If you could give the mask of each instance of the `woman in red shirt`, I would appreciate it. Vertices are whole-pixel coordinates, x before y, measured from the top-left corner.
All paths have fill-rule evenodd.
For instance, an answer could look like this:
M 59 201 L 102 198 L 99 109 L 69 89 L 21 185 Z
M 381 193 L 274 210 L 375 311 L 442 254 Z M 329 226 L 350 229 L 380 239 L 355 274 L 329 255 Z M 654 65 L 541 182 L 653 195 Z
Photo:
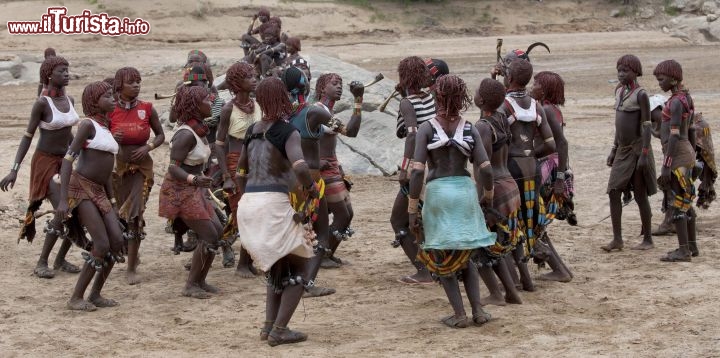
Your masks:
M 130 67 L 120 68 L 116 73 L 114 81 L 114 90 L 117 100 L 115 110 L 110 114 L 111 122 L 111 132 L 120 146 L 116 159 L 116 164 L 113 178 L 114 190 L 117 194 L 119 218 L 126 222 L 126 228 L 124 236 L 127 241 L 128 255 L 128 263 L 126 276 L 128 284 L 133 285 L 141 282 L 136 271 L 138 263 L 138 254 L 141 240 L 145 237 L 144 227 L 145 223 L 143 216 L 150 191 L 153 185 L 153 161 L 148 152 L 164 143 L 164 134 L 157 113 L 150 102 L 145 102 L 138 99 L 140 90 L 141 76 L 137 69 Z M 154 134 L 153 140 L 148 142 L 151 129 Z

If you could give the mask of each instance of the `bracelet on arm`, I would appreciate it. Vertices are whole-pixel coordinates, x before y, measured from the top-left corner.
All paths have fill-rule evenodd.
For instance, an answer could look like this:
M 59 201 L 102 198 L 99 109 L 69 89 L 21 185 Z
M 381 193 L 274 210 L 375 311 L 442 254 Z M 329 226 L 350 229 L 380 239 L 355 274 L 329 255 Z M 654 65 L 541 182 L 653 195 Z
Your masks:
M 241 178 L 243 178 L 247 177 L 247 173 L 246 169 L 242 168 L 239 168 L 237 171 L 237 176 Z
M 117 200 L 114 198 L 110 198 L 110 203 L 114 205 L 117 204 Z
M 66 155 L 65 154 L 64 159 L 72 163 L 76 160 L 79 155 L 78 153 L 75 153 L 71 151 L 68 151 Z
M 216 140 L 215 143 L 216 146 L 224 146 L 225 144 L 225 142 L 224 141 Z
M 412 161 L 412 168 L 413 170 L 417 170 L 424 171 L 426 166 L 425 163 L 420 162 L 416 161 Z
M 418 212 L 419 198 L 412 198 L 408 197 L 408 213 L 411 214 L 417 214 Z
M 24 134 L 25 137 L 32 139 L 34 135 L 32 135 L 34 134 L 27 131 Z
M 667 156 L 664 161 L 663 164 L 664 167 L 666 167 L 670 168 L 672 165 L 672 157 L 668 156 Z
M 192 174 L 188 174 L 187 178 L 186 179 L 187 182 L 192 185 L 195 184 L 196 180 L 196 176 Z
M 557 171 L 556 174 L 556 179 L 560 180 L 564 180 L 565 178 L 565 172 L 561 171 Z
M 15 162 L 13 165 L 11 170 L 17 172 L 19 170 L 20 164 L 21 163 Z
M 404 156 L 401 164 L 400 169 L 400 170 L 405 171 L 409 168 L 411 160 L 410 158 L 405 157 Z
M 485 189 L 484 192 L 484 197 L 490 200 L 492 200 L 494 197 L 494 186 L 493 188 L 489 190 Z
M 153 142 L 149 142 L 151 143 L 147 143 L 147 145 L 150 149 L 151 150 L 155 149 L 155 146 Z
M 292 163 L 292 167 L 294 168 L 298 166 L 299 165 L 306 163 L 304 159 L 300 159 Z

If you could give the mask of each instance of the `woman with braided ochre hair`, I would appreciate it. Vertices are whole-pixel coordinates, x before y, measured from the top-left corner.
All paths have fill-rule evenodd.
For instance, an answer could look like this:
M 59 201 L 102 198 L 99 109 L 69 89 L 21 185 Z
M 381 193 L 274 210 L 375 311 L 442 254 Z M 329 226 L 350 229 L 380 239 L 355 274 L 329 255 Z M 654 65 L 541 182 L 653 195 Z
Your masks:
M 694 112 L 694 103 L 688 91 L 682 84 L 683 77 L 681 64 L 673 60 L 667 60 L 658 64 L 653 72 L 662 91 L 671 91 L 671 96 L 665 103 L 662 114 L 662 120 L 660 134 L 664 158 L 658 183 L 662 189 L 669 191 L 669 210 L 673 211 L 673 219 L 678 239 L 679 248 L 670 252 L 659 260 L 669 262 L 684 261 L 691 262 L 691 257 L 699 255 L 696 239 L 696 214 L 692 205 L 695 195 L 695 189 L 692 177 L 692 172 L 695 165 L 695 152 L 688 134 Z
M 539 196 L 542 197 L 545 210 L 543 221 L 538 223 L 538 228 L 543 231 L 536 242 L 534 261 L 542 266 L 546 261 L 553 271 L 542 275 L 538 279 L 562 282 L 570 282 L 573 274 L 563 262 L 551 241 L 547 231 L 548 225 L 556 218 L 569 221 L 570 225 L 576 225 L 573 211 L 574 205 L 572 201 L 574 194 L 572 173 L 569 169 L 568 142 L 564 133 L 565 122 L 562 112 L 559 107 L 565 104 L 564 91 L 564 82 L 559 74 L 548 71 L 540 71 L 534 77 L 534 82 L 531 89 L 532 97 L 541 103 L 556 144 L 556 151 L 551 153 L 542 153 L 538 161 L 540 180 Z M 536 138 L 536 146 L 540 154 L 543 143 Z
M 405 96 L 400 102 L 396 133 L 397 137 L 405 140 L 403 158 L 399 167 L 399 176 L 400 188 L 394 202 L 390 220 L 395 236 L 394 247 L 400 246 L 416 270 L 415 274 L 401 277 L 398 282 L 410 284 L 432 284 L 432 278 L 423 264 L 417 260 L 418 247 L 412 232 L 410 231 L 407 213 L 408 177 L 410 166 L 415 148 L 415 138 L 418 126 L 435 116 L 435 102 L 432 94 L 421 90 L 432 84 L 432 76 L 425 62 L 417 56 L 411 56 L 401 60 L 398 66 L 399 83 L 397 87 L 400 93 Z
M 62 159 L 73 137 L 72 129 L 80 119 L 74 108 L 74 100 L 66 94 L 65 89 L 69 82 L 68 62 L 62 57 L 50 56 L 42 64 L 40 68 L 41 81 L 46 87 L 46 95 L 38 97 L 33 106 L 28 125 L 24 135 L 21 139 L 10 173 L 0 181 L 0 189 L 6 191 L 14 186 L 20 166 L 28 150 L 38 127 L 40 135 L 31 163 L 30 176 L 29 203 L 18 239 L 32 242 L 36 234 L 35 221 L 35 213 L 40 207 L 44 199 L 48 199 L 55 208 L 58 204 L 60 187 L 52 178 L 61 171 Z M 72 243 L 68 240 L 63 239 L 52 269 L 48 267 L 49 256 L 60 234 L 61 224 L 57 216 L 47 224 L 45 239 L 40 256 L 33 273 L 40 278 L 54 278 L 56 269 L 71 273 L 80 273 L 80 268 L 66 261 L 66 255 Z
M 120 218 L 126 222 L 127 227 L 124 235 L 127 241 L 128 259 L 126 278 L 128 284 L 133 285 L 141 282 L 136 272 L 139 261 L 139 250 L 141 242 L 145 237 L 144 229 L 145 225 L 144 213 L 149 195 L 154 183 L 153 160 L 149 152 L 163 144 L 165 136 L 156 111 L 152 104 L 138 99 L 142 80 L 138 70 L 131 67 L 123 67 L 116 72 L 113 89 L 117 99 L 115 109 L 110 115 L 110 130 L 120 146 L 116 159 L 113 179 L 114 189 L 117 195 Z M 149 142 L 151 130 L 155 136 Z
M 306 334 L 288 329 L 288 324 L 304 292 L 304 286 L 310 279 L 308 259 L 313 256 L 311 224 L 300 217 L 310 213 L 297 214 L 290 204 L 289 191 L 296 182 L 305 189 L 302 200 L 307 203 L 318 200 L 318 188 L 311 176 L 308 164 L 303 157 L 300 134 L 293 125 L 284 120 L 292 113 L 293 109 L 287 95 L 285 84 L 277 78 L 267 78 L 257 86 L 256 97 L 263 114 L 262 120 L 253 124 L 248 128 L 238 167 L 238 190 L 241 196 L 237 217 L 241 243 L 253 257 L 256 266 L 265 273 L 267 278 L 265 322 L 260 334 L 260 340 L 266 340 L 270 346 L 300 342 L 308 339 Z
M 203 175 L 203 169 L 210 156 L 210 147 L 205 138 L 209 129 L 202 119 L 211 115 L 212 95 L 207 88 L 182 86 L 177 91 L 173 109 L 178 115 L 177 121 L 180 125 L 170 142 L 170 163 L 161 188 L 159 198 L 159 216 L 170 219 L 181 218 L 187 226 L 197 234 L 199 242 L 194 252 L 186 285 L 182 292 L 184 296 L 205 299 L 220 291 L 205 281 L 218 247 L 218 240 L 222 232 L 222 226 L 211 204 L 204 194 L 212 184 L 212 178 Z
M 494 194 L 492 203 L 493 215 L 486 214 L 487 226 L 497 234 L 495 243 L 491 246 L 479 249 L 475 260 L 479 267 L 479 273 L 490 293 L 489 297 L 483 298 L 483 304 L 504 305 L 508 303 L 521 305 L 522 301 L 505 260 L 513 260 L 507 255 L 512 252 L 523 239 L 523 233 L 518 216 L 521 204 L 518 187 L 507 167 L 508 149 L 512 136 L 505 115 L 496 110 L 504 102 L 505 94 L 505 87 L 499 81 L 489 78 L 485 78 L 477 89 L 474 98 L 474 103 L 481 111 L 481 118 L 475 125 L 479 133 L 486 152 L 490 158 L 493 174 Z M 496 274 L 505 289 L 505 295 L 503 296 L 496 279 Z
M 223 187 L 229 193 L 228 198 L 232 213 L 227 222 L 223 231 L 223 240 L 229 240 L 237 234 L 237 207 L 240 196 L 235 192 L 234 183 L 238 162 L 243 145 L 246 132 L 251 125 L 262 119 L 262 111 L 257 103 L 249 94 L 256 90 L 257 83 L 254 66 L 243 62 L 237 62 L 227 70 L 225 81 L 230 91 L 234 96 L 232 100 L 223 106 L 218 125 L 217 139 L 215 143 L 217 155 L 224 181 Z M 241 248 L 236 274 L 244 278 L 254 278 L 255 274 L 251 259 L 246 250 Z
M 495 241 L 495 234 L 488 231 L 481 207 L 492 207 L 493 189 L 493 176 L 490 162 L 477 129 L 461 117 L 460 112 L 467 110 L 470 100 L 465 83 L 456 75 L 446 75 L 438 79 L 436 85 L 437 116 L 420 126 L 416 138 L 407 208 L 412 231 L 420 238 L 421 248 L 417 257 L 441 283 L 455 313 L 442 319 L 442 323 L 453 328 L 464 328 L 471 324 L 482 325 L 491 318 L 481 307 L 478 270 L 471 258 L 479 248 L 491 246 Z M 458 281 L 458 277 L 462 278 L 472 310 L 472 320 L 466 316 Z M 421 216 L 418 212 L 419 197 L 422 189 L 426 163 L 427 171 L 425 198 Z M 471 179 L 466 167 L 469 161 L 473 163 L 475 181 Z
M 117 202 L 113 197 L 112 174 L 116 154 L 119 147 L 109 129 L 109 115 L 115 107 L 112 89 L 107 83 L 101 81 L 92 83 L 86 87 L 83 93 L 83 112 L 88 118 L 81 121 L 76 134 L 64 158 L 60 175 L 61 179 L 60 202 L 57 209 L 57 216 L 66 222 L 70 235 L 78 245 L 90 252 L 82 254 L 86 260 L 68 305 L 71 310 L 93 311 L 98 307 L 110 307 L 118 305 L 116 301 L 102 297 L 100 292 L 116 261 L 124 263 L 122 231 L 117 213 Z M 89 296 L 84 301 L 84 293 L 92 278 L 96 277 Z M 91 243 L 86 240 L 83 226 L 93 239 Z M 77 163 L 73 170 L 73 163 L 77 158 Z

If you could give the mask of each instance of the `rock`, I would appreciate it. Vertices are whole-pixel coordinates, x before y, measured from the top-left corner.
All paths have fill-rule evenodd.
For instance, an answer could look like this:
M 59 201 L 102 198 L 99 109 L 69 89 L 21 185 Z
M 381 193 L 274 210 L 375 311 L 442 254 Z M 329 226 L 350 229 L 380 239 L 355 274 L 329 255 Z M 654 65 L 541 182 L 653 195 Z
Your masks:
M 706 28 L 702 29 L 700 29 L 700 31 L 704 36 L 707 41 L 714 42 L 720 42 L 720 22 L 716 21 L 714 22 L 710 22 Z
M 703 0 L 688 0 L 684 9 L 682 10 L 685 12 L 692 13 L 696 13 L 701 10 L 703 4 Z
M 679 30 L 675 30 L 669 35 L 672 37 L 679 38 L 684 41 L 687 42 L 691 42 L 691 40 L 688 34 Z
M 676 10 L 680 11 L 684 10 L 686 6 L 687 0 L 673 0 L 672 2 L 667 5 L 667 8 L 671 10 Z
M 25 54 L 18 54 L 19 58 L 20 56 L 21 62 L 31 62 L 40 63 L 44 62 L 44 55 L 35 55 L 27 54 L 23 53 Z
M 13 55 L 2 58 L 0 61 L 0 71 L 8 71 L 14 66 L 18 64 L 22 63 L 22 61 L 19 56 Z
M 14 79 L 19 79 L 22 75 L 23 70 L 27 69 L 26 68 L 23 64 L 16 64 L 10 68 L 9 71 Z
M 0 72 L 0 85 L 7 85 L 11 83 L 8 83 L 14 80 L 14 79 L 12 75 L 9 71 L 4 71 Z
M 715 3 L 714 1 L 705 1 L 702 5 L 701 12 L 706 15 L 713 15 L 717 13 L 718 11 L 718 7 Z
M 374 112 L 363 112 L 360 132 L 356 138 L 338 137 L 338 158 L 346 172 L 356 174 L 376 174 L 391 175 L 396 172 L 398 163 L 403 154 L 403 145 L 404 141 L 396 137 L 395 132 L 396 118 L 375 110 Z M 347 123 L 352 111 L 346 111 L 337 115 L 343 122 Z
M 621 10 L 617 9 L 613 9 L 610 13 L 610 17 L 616 18 L 614 17 L 619 17 L 621 13 Z
M 22 65 L 23 67 L 21 75 L 18 79 L 24 83 L 39 83 L 39 74 L 41 63 L 33 62 L 23 62 Z
M 655 11 L 653 8 L 649 7 L 644 7 L 646 8 L 641 8 L 639 11 L 639 17 L 642 19 L 649 19 L 655 16 Z
M 708 23 L 709 22 L 713 22 L 718 19 L 718 15 L 716 14 L 708 14 L 706 19 Z
M 403 146 L 404 141 L 395 137 L 395 130 L 398 102 L 392 100 L 384 113 L 377 110 L 381 103 L 393 92 L 396 82 L 386 78 L 381 81 L 365 89 L 363 99 L 361 128 L 358 137 L 354 138 L 343 137 L 339 138 L 337 151 L 339 160 L 348 174 L 390 175 L 396 172 L 398 162 L 402 156 Z M 310 62 L 313 79 L 311 85 L 313 92 L 317 78 L 324 73 L 337 73 L 342 77 L 344 90 L 341 99 L 335 103 L 336 116 L 346 124 L 352 113 L 353 98 L 348 86 L 351 81 L 356 80 L 367 83 L 373 80 L 377 74 L 354 65 L 326 55 L 305 53 L 304 57 Z M 232 99 L 228 91 L 219 91 L 219 95 L 227 101 Z M 224 81 L 226 75 L 220 75 L 215 78 L 214 85 L 218 85 Z
M 668 34 L 670 33 L 670 29 L 666 26 L 662 26 L 662 29 L 661 29 L 663 33 Z

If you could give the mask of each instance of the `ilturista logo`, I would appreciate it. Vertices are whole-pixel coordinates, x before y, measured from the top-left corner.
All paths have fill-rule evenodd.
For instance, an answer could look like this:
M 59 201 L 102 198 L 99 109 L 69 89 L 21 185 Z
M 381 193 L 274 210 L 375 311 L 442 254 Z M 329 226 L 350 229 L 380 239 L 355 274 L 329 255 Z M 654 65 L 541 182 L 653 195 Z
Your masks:
M 7 26 L 8 32 L 12 35 L 75 34 L 91 34 L 107 36 L 136 35 L 147 35 L 150 31 L 151 25 L 147 22 L 140 18 L 132 20 L 126 17 L 122 18 L 111 16 L 106 13 L 100 13 L 94 14 L 89 10 L 85 9 L 80 15 L 67 15 L 68 11 L 66 7 L 49 7 L 46 14 L 43 14 L 40 21 L 8 21 Z

